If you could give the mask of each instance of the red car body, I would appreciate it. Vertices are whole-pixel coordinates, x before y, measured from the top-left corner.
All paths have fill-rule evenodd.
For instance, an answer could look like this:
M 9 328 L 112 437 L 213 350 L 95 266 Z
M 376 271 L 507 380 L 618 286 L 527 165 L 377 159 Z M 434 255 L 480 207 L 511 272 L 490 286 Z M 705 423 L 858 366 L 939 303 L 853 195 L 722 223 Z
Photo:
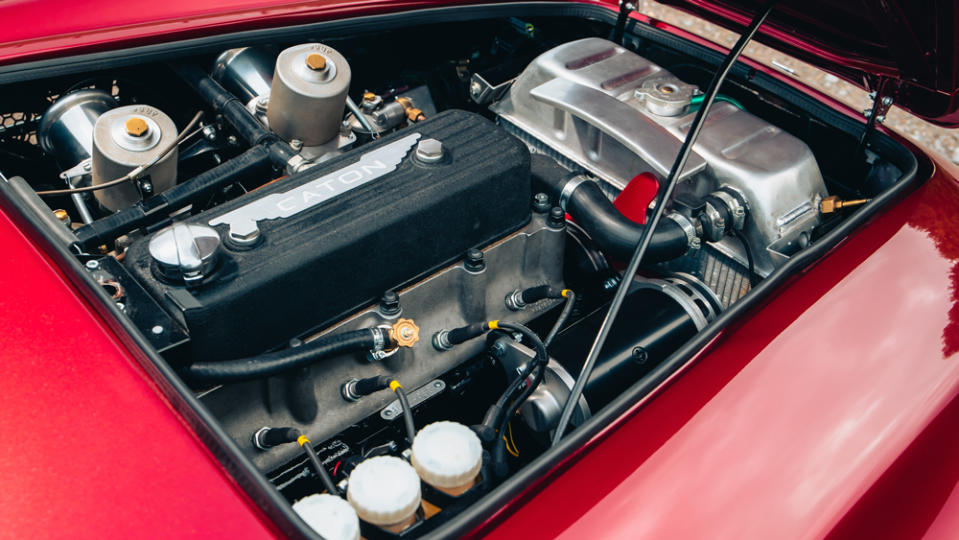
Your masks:
M 726 329 L 682 369 L 474 532 L 502 538 L 665 537 L 671 538 L 954 537 L 959 529 L 959 356 L 959 170 L 892 134 L 917 154 L 925 183 L 860 229 L 734 326 Z M 0 349 L 5 368 L 0 384 L 0 430 L 6 439 L 0 454 L 2 533 L 13 537 L 268 537 L 281 533 L 209 449 L 163 390 L 167 384 L 85 287 L 59 265 L 14 212 L 0 213 L 0 245 L 7 258 L 0 271 Z M 317 1 L 309 2 L 200 0 L 108 5 L 94 0 L 16 2 L 0 8 L 6 42 L 0 45 L 0 62 L 7 64 L 261 27 L 448 4 L 440 1 Z M 819 100 L 850 115 L 857 113 L 820 94 Z M 657 22 L 647 21 L 678 34 L 682 31 Z

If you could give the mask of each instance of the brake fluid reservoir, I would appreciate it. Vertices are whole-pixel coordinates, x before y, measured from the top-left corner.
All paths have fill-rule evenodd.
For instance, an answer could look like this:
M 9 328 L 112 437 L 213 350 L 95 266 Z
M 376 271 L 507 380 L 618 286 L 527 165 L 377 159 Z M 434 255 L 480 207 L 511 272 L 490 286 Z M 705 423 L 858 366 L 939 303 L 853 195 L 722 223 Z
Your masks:
M 345 58 L 332 48 L 321 44 L 302 44 L 284 50 L 277 58 L 270 94 L 267 116 L 271 129 L 282 138 L 288 141 L 299 139 L 306 147 L 323 144 L 339 134 L 351 77 L 350 67 Z
M 412 466 L 400 458 L 389 456 L 378 456 L 366 460 L 359 464 L 350 475 L 347 493 L 347 498 L 360 518 L 369 523 L 393 532 L 398 533 L 415 523 L 417 511 L 420 507 L 421 501 L 420 480 Z
M 293 509 L 305 522 L 325 539 L 330 540 L 360 540 L 359 520 L 355 511 L 351 505 L 340 497 L 328 494 L 313 494 L 302 499 L 293 504 Z
M 478 437 L 469 427 L 455 422 L 441 421 L 426 426 L 419 430 L 412 445 L 411 463 L 424 482 L 452 496 L 459 496 L 474 486 L 482 464 L 482 446 Z
M 176 125 L 164 112 L 147 105 L 130 105 L 109 110 L 98 117 L 93 132 L 92 173 L 92 185 L 99 185 L 122 177 L 137 167 L 149 163 L 173 144 L 177 136 Z M 95 196 L 102 206 L 111 211 L 117 211 L 140 201 L 140 191 L 131 181 L 117 186 L 96 191 Z M 160 193 L 174 186 L 176 181 L 178 152 L 175 148 L 145 173 L 149 176 L 153 193 Z

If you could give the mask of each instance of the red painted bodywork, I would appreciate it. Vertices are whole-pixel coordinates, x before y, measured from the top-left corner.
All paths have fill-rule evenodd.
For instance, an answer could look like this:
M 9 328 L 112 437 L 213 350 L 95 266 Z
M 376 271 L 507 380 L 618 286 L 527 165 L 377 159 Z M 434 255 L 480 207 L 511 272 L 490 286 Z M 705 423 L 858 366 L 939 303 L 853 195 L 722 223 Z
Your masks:
M 934 176 L 912 194 L 864 227 L 735 328 L 729 328 L 680 373 L 606 429 L 478 531 L 498 538 L 595 537 L 775 538 L 911 536 L 951 537 L 959 526 L 959 399 L 959 239 L 959 187 L 956 169 L 926 161 Z M 6 366 L 0 384 L 0 427 L 6 439 L 0 454 L 0 474 L 5 488 L 0 500 L 3 534 L 17 537 L 272 536 L 277 532 L 174 411 L 140 365 L 63 274 L 7 216 L 0 213 L 0 245 L 9 263 L 0 267 L 0 350 Z M 213 0 L 102 7 L 89 0 L 70 4 L 70 17 L 49 17 L 58 5 L 17 2 L 1 9 L 10 41 L 0 47 L 0 60 L 4 63 L 93 50 L 388 9 L 384 2 L 255 2 L 242 3 Z M 391 9 L 444 3 L 411 1 L 390 4 Z
M 0 536 L 12 538 L 68 537 L 73 538 L 167 538 L 184 536 L 250 538 L 272 536 L 273 528 L 262 516 L 157 391 L 154 383 L 74 288 L 38 249 L 21 233 L 7 215 L 0 213 L 0 248 L 6 256 L 0 276 L 0 355 L 3 367 L 0 383 L 0 428 L 4 440 L 0 448 L 0 524 Z

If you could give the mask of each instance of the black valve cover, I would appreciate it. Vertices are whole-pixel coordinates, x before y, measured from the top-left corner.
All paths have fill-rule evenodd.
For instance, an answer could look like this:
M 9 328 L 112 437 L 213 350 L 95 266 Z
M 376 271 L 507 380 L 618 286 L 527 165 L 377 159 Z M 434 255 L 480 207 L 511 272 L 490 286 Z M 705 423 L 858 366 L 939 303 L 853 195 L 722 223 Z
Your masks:
M 152 266 L 147 237 L 131 245 L 125 263 L 151 293 L 184 325 L 190 336 L 189 355 L 207 360 L 253 355 L 282 344 L 292 337 L 327 325 L 374 301 L 385 291 L 416 280 L 462 257 L 469 248 L 486 245 L 524 225 L 530 217 L 530 156 L 522 143 L 483 117 L 462 111 L 449 111 L 255 191 L 187 220 L 192 223 L 214 226 L 224 240 L 217 269 L 197 287 L 164 281 Z M 417 142 L 431 138 L 443 143 L 444 156 L 431 164 L 415 156 Z M 229 240 L 231 226 L 241 237 L 253 229 L 260 231 L 256 245 L 242 248 Z

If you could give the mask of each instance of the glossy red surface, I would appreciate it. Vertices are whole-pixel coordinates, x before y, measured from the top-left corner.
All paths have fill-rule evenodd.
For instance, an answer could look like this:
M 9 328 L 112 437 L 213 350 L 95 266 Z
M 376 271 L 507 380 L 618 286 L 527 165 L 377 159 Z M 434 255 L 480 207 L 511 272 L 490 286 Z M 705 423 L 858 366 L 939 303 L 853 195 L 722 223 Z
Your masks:
M 956 465 L 959 376 L 954 354 L 959 348 L 959 255 L 956 171 L 939 170 L 933 180 L 852 238 L 778 296 L 756 317 L 729 331 L 683 373 L 588 445 L 574 466 L 536 486 L 519 511 L 490 524 L 493 537 L 755 537 L 876 536 L 892 531 L 910 536 L 951 537 L 959 524 L 959 469 Z M 5 478 L 0 513 L 5 535 L 31 537 L 44 534 L 74 536 L 261 536 L 270 534 L 251 505 L 162 398 L 142 370 L 54 267 L 0 214 L 0 246 L 11 263 L 0 269 L 0 316 L 3 320 L 0 348 L 7 367 L 0 388 L 0 426 L 7 439 L 0 453 L 0 478 Z M 236 30 L 453 2 L 318 1 L 307 2 L 202 0 L 107 5 L 91 0 L 56 2 L 6 2 L 0 9 L 7 41 L 0 46 L 0 64 Z
M 143 371 L 62 276 L 16 228 L 6 215 L 0 212 L 0 247 L 6 262 L 0 268 L 0 360 L 3 366 L 0 384 L 0 430 L 4 440 L 0 448 L 0 525 L 0 536 L 11 538 L 139 538 L 204 537 L 259 538 L 272 536 L 271 527 L 261 522 L 259 513 L 159 394 Z
M 720 338 L 687 369 L 610 430 L 570 468 L 553 479 L 491 533 L 491 538 L 727 538 L 916 537 L 925 534 L 954 537 L 959 523 L 959 468 L 957 464 L 959 405 L 959 242 L 953 233 L 959 229 L 959 187 L 951 171 L 939 170 L 923 187 L 853 237 L 785 289 L 754 317 Z
M 63 54 L 78 54 L 138 45 L 145 45 L 235 31 L 314 22 L 348 16 L 367 15 L 418 8 L 471 3 L 491 3 L 496 0 L 481 2 L 445 0 L 187 0 L 108 2 L 100 0 L 48 0 L 42 1 L 16 0 L 0 2 L 0 19 L 4 32 L 0 50 L 0 65 L 54 57 Z

